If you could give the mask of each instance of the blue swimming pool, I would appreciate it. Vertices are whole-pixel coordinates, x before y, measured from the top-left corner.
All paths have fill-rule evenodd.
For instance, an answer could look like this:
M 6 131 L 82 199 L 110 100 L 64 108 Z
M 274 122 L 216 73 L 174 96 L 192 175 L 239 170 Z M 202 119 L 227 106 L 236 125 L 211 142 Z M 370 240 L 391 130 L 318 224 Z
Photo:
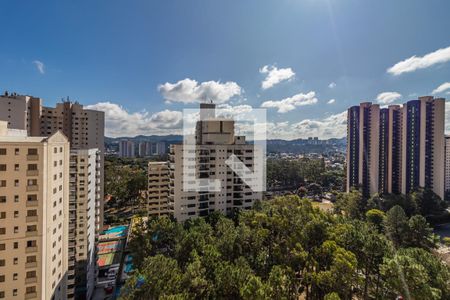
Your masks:
M 128 226 L 124 225 L 119 226 L 113 227 L 103 232 L 105 233 L 102 233 L 106 235 L 111 234 L 116 234 L 120 236 L 125 236 Z

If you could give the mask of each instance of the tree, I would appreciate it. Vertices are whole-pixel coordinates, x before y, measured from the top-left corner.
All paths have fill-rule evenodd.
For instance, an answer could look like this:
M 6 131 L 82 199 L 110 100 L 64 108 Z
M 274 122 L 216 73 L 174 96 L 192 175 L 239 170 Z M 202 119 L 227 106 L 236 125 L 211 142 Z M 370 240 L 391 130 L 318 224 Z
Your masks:
M 348 193 L 342 193 L 338 195 L 337 202 L 334 209 L 338 212 L 344 212 L 349 218 L 356 219 L 363 219 L 365 215 L 366 207 L 366 201 L 364 200 L 360 191 L 354 189 Z
M 408 221 L 404 211 L 400 206 L 396 205 L 387 212 L 386 217 L 384 224 L 385 231 L 386 235 L 394 244 L 397 247 L 401 246 L 404 242 L 408 231 Z
M 367 221 L 375 226 L 377 227 L 375 228 L 381 229 L 386 215 L 383 211 L 376 209 L 371 209 L 366 212 L 366 217 Z
M 163 296 L 168 295 L 182 294 L 182 275 L 177 263 L 174 259 L 160 255 L 156 255 L 145 259 L 143 266 L 131 279 L 127 281 L 122 293 L 122 299 L 158 299 Z
M 431 254 L 422 249 L 416 248 L 400 249 L 392 258 L 386 260 L 381 267 L 381 273 L 386 284 L 385 297 L 392 298 L 398 295 L 402 295 L 409 299 L 448 299 L 450 290 L 449 280 L 450 280 L 448 267 L 446 266 Z
M 408 242 L 409 246 L 414 247 L 419 247 L 428 249 L 436 247 L 437 242 L 434 235 L 432 229 L 426 221 L 424 217 L 420 215 L 415 215 L 410 218 L 408 222 Z

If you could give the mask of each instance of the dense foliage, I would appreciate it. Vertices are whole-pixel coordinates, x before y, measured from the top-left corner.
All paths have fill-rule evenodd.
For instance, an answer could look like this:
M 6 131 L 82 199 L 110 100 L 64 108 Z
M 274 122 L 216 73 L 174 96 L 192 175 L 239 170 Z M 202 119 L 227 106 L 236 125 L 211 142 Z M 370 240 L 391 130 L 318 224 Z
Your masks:
M 380 210 L 372 209 L 354 219 L 348 217 L 347 213 L 330 214 L 314 208 L 309 201 L 293 196 L 287 196 L 256 204 L 254 209 L 241 212 L 232 219 L 214 213 L 207 218 L 199 218 L 180 224 L 166 217 L 152 219 L 132 233 L 132 239 L 129 244 L 137 270 L 122 289 L 122 299 L 296 299 L 300 296 L 309 299 L 394 299 L 398 294 L 413 299 L 450 299 L 450 275 L 448 267 L 428 251 L 435 246 L 435 240 L 426 221 L 420 216 L 408 217 L 400 206 L 394 206 L 386 213 Z
M 291 188 L 295 189 L 301 186 L 306 186 L 313 183 L 319 185 L 321 189 L 329 190 L 342 190 L 344 183 L 344 172 L 341 170 L 337 170 L 327 169 L 323 159 L 302 158 L 302 159 L 289 160 L 285 159 L 267 159 L 267 182 L 269 189 L 275 189 L 279 187 L 284 188 Z

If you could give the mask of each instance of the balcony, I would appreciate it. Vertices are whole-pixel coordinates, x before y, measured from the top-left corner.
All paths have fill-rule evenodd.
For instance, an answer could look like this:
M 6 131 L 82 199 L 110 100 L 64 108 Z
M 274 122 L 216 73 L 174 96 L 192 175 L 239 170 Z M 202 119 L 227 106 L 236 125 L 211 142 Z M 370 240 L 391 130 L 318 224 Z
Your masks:
M 26 222 L 37 222 L 38 220 L 38 216 L 27 216 L 26 218 Z
M 26 207 L 36 207 L 38 206 L 38 202 L 37 200 L 33 200 L 31 201 L 27 201 L 26 203 Z
M 35 231 L 26 231 L 26 237 L 30 237 L 38 235 L 37 234 L 37 230 L 33 230 Z
M 37 267 L 37 262 L 29 262 L 25 264 L 25 268 L 33 268 Z
M 27 170 L 26 175 L 29 176 L 37 176 L 39 175 L 39 171 L 37 170 Z
M 38 185 L 28 185 L 30 186 L 26 186 L 28 187 L 26 188 L 28 192 L 33 191 L 37 191 L 39 189 Z
M 26 278 L 25 281 L 26 284 L 35 283 L 37 282 L 37 277 L 32 277 L 30 278 Z
M 30 154 L 28 155 L 27 156 L 27 161 L 35 161 L 39 160 L 39 156 L 36 154 Z
M 25 295 L 25 299 L 33 299 L 37 298 L 37 293 L 33 292 L 35 293 L 26 293 Z
M 30 253 L 37 252 L 37 247 L 26 247 L 25 250 L 26 253 Z

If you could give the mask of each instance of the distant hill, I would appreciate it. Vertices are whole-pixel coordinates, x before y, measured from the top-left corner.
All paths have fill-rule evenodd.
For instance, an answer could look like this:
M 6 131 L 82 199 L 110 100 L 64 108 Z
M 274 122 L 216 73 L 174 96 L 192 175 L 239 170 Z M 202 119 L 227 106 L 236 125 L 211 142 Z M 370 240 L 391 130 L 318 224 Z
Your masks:
M 285 140 L 279 139 L 267 140 L 267 151 L 274 153 L 322 153 L 332 151 L 345 151 L 346 143 L 346 137 L 342 138 L 334 138 L 323 140 L 314 141 L 306 139 Z M 115 138 L 105 137 L 106 148 L 116 148 L 119 141 L 125 139 L 133 141 L 136 143 L 143 142 L 158 142 L 163 141 L 168 144 L 181 143 L 183 139 L 183 135 L 170 135 L 162 136 L 152 135 L 148 136 L 140 135 L 133 137 L 119 137 Z

